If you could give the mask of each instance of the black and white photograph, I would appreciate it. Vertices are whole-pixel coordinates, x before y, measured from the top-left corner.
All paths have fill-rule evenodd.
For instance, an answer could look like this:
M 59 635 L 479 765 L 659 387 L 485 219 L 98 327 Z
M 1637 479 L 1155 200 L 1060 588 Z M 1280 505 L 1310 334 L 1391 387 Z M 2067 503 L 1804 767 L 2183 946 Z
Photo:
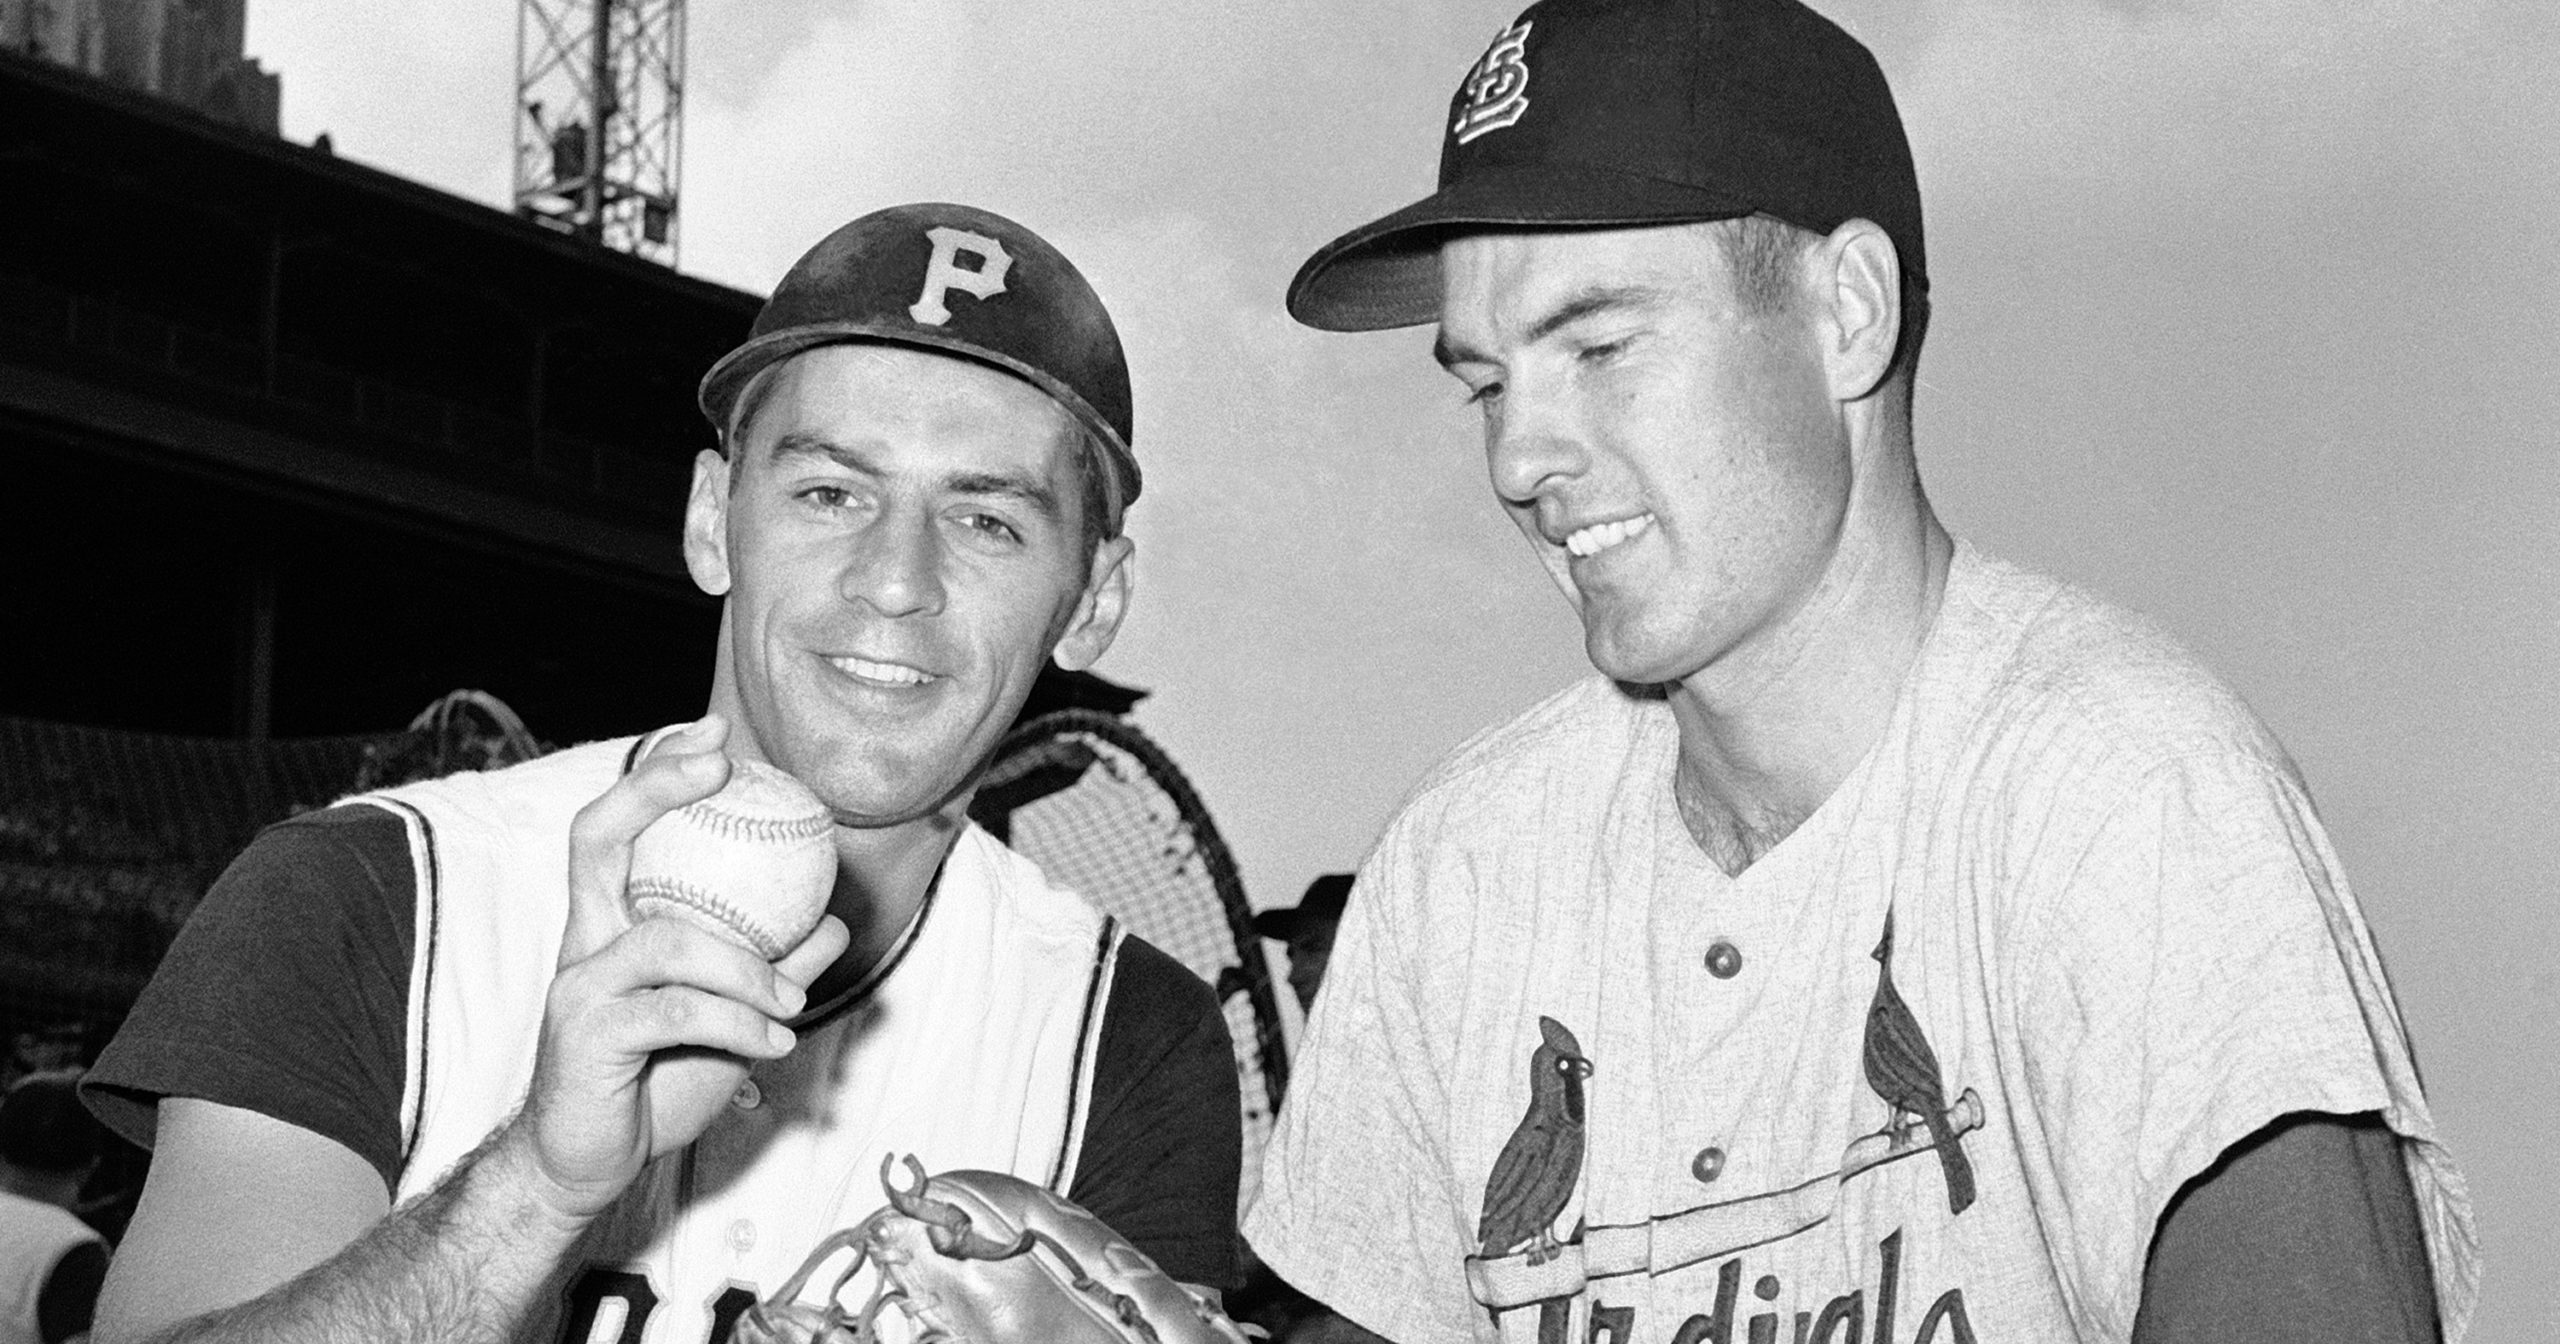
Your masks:
M 2539 1344 L 2560 1324 L 2560 534 L 2560 9 L 2540 0 L 314 0 L 0 0 L 0 762 L 0 1344 L 522 1340 L 537 1344 L 2046 1344 Z

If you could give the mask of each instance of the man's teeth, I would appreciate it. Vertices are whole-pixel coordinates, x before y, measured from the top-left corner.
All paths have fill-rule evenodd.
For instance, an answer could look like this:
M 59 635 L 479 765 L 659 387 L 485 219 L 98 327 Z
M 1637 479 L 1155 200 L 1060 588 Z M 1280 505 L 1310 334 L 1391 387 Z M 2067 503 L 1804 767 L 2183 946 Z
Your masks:
M 1576 558 L 1585 558 L 1614 546 L 1647 530 L 1654 520 L 1650 513 L 1631 518 L 1592 525 L 1578 530 L 1568 536 L 1564 547 Z
M 928 674 L 920 670 L 893 663 L 876 662 L 854 657 L 829 658 L 832 665 L 847 673 L 867 680 L 906 685 L 920 685 L 932 679 Z

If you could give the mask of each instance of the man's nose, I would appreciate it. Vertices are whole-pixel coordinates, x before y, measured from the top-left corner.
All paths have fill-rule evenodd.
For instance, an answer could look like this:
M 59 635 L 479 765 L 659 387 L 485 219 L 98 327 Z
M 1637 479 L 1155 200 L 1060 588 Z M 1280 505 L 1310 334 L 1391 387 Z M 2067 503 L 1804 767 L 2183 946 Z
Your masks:
M 936 614 L 942 609 L 945 597 L 942 569 L 945 558 L 944 541 L 932 517 L 923 510 L 892 508 L 864 532 L 840 578 L 840 597 L 867 606 L 886 617 Z
M 1587 462 L 1583 441 L 1566 408 L 1554 398 L 1529 389 L 1514 388 L 1486 423 L 1486 447 L 1491 484 L 1501 499 L 1515 505 L 1529 505 L 1561 481 L 1580 474 Z

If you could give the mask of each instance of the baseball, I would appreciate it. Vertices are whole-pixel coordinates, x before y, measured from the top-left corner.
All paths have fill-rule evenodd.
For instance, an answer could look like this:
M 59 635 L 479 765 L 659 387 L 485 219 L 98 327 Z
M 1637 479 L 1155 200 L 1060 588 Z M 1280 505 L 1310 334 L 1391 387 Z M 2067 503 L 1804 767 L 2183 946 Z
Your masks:
M 830 810 L 790 774 L 757 761 L 735 760 L 727 784 L 717 793 L 662 816 L 635 840 L 626 893 L 634 917 L 675 916 L 774 960 L 807 936 L 825 913 L 837 869 Z

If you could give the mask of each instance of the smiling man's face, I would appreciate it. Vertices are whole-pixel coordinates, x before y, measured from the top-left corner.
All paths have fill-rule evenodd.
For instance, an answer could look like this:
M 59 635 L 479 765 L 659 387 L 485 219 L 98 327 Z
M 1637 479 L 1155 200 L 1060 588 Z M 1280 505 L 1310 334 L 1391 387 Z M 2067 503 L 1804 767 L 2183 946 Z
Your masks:
M 973 361 L 892 344 L 834 344 L 803 351 L 772 371 L 726 461 L 706 453 L 688 507 L 687 558 L 698 584 L 727 598 L 714 709 L 730 715 L 753 751 L 808 783 L 849 825 L 889 827 L 955 808 L 1010 724 L 1052 649 L 1068 667 L 1086 666 L 1111 642 L 1127 592 L 1127 540 L 1114 538 L 1087 552 L 1080 539 L 1082 434 L 1064 408 L 1026 381 Z
M 1497 494 L 1582 618 L 1591 662 L 1619 681 L 1662 684 L 1707 669 L 1797 613 L 1836 555 L 1852 485 L 1849 434 L 1827 384 L 1816 324 L 1801 301 L 1770 313 L 1743 301 L 1710 224 L 1633 229 L 1487 233 L 1457 237 L 1442 245 L 1443 299 L 1439 357 L 1482 409 L 1489 471 Z

